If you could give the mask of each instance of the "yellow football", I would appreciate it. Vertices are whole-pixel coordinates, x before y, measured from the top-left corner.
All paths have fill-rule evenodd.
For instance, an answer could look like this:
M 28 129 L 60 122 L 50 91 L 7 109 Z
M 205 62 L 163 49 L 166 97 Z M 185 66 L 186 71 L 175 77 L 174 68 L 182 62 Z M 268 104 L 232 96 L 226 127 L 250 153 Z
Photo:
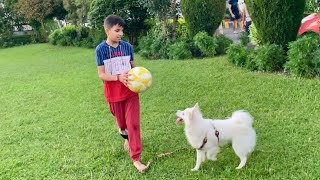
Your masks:
M 131 91 L 138 93 L 144 92 L 145 91 L 151 86 L 152 82 L 152 76 L 151 74 L 146 68 L 142 67 L 135 67 L 128 71 L 129 77 L 128 76 L 129 80 L 128 87 Z

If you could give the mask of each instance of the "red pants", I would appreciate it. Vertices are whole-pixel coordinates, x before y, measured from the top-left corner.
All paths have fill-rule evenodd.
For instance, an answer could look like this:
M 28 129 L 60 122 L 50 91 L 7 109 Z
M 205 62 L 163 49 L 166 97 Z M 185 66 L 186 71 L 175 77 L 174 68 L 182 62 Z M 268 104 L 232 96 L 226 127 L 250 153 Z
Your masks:
M 126 129 L 128 130 L 130 156 L 133 161 L 139 161 L 140 159 L 140 155 L 142 151 L 142 146 L 140 132 L 140 111 L 139 96 L 133 96 L 126 100 L 119 102 L 113 102 L 109 103 L 109 107 L 111 112 L 115 117 L 116 119 L 117 125 L 122 131 Z

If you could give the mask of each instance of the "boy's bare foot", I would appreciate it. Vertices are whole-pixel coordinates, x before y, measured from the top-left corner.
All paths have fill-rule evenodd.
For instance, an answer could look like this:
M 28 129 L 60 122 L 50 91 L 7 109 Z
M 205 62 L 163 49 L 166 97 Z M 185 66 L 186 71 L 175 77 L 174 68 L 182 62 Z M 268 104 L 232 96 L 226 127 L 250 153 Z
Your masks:
M 134 165 L 140 173 L 144 173 L 148 167 L 149 163 L 147 166 L 143 164 L 139 161 L 136 161 L 133 163 Z
M 125 151 L 129 151 L 129 143 L 127 139 L 125 139 L 124 144 L 123 146 Z

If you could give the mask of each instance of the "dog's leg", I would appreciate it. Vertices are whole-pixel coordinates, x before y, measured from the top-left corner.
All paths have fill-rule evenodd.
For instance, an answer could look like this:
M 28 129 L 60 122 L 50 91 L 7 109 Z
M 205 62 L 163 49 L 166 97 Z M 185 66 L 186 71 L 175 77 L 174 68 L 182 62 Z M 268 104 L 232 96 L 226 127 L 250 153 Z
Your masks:
M 192 169 L 190 170 L 193 171 L 197 171 L 200 167 L 201 163 L 205 160 L 205 152 L 201 150 L 197 150 L 197 158 L 195 167 Z
M 234 150 L 234 151 L 238 157 L 239 157 L 241 162 L 240 163 L 236 169 L 240 169 L 244 167 L 246 163 L 247 159 L 247 158 L 249 151 L 248 147 L 249 147 L 245 140 L 247 139 L 239 137 L 237 139 L 233 139 L 232 142 L 232 146 Z
M 217 157 L 216 157 L 219 151 L 219 149 L 213 149 L 215 148 L 211 149 L 207 152 L 207 157 L 209 160 L 216 161 L 217 159 Z
M 236 169 L 240 169 L 244 167 L 246 163 L 247 159 L 247 157 L 243 156 L 244 157 L 240 157 L 241 162 L 240 163 Z

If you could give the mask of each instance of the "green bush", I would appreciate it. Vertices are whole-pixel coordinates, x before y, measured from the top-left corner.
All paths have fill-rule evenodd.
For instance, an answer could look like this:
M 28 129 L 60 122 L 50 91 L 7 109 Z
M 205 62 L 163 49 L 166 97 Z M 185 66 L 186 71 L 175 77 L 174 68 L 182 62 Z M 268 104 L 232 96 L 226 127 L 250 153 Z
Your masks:
M 250 40 L 250 41 L 253 45 L 258 46 L 262 44 L 262 43 L 258 35 L 257 30 L 254 24 L 255 23 L 252 23 L 249 28 L 250 34 L 249 36 Z
M 177 42 L 173 44 L 169 47 L 169 58 L 172 59 L 188 59 L 192 57 L 192 53 L 191 52 L 188 48 L 188 44 L 185 42 Z
M 251 62 L 255 64 L 255 65 L 250 64 L 248 61 L 247 66 L 250 69 L 254 68 L 253 67 L 259 71 L 266 71 L 268 72 L 279 71 L 283 69 L 283 66 L 286 61 L 285 53 L 282 47 L 278 45 L 274 44 L 268 45 L 270 44 L 268 44 L 257 47 L 254 51 L 250 56 L 250 58 Z
M 317 71 L 316 66 L 317 66 L 317 62 L 313 62 L 317 60 L 318 59 L 313 56 L 319 52 L 316 52 L 319 47 L 320 42 L 319 38 L 312 35 L 311 36 L 305 35 L 307 36 L 303 36 L 294 42 L 290 43 L 289 46 L 288 57 L 288 61 L 285 66 L 286 68 L 292 75 L 302 77 L 312 77 L 316 75 L 317 75 Z
M 19 35 L 17 36 L 13 36 L 12 39 L 14 44 L 17 45 L 23 45 L 32 43 L 32 40 L 31 35 Z
M 77 32 L 76 27 L 73 25 L 68 25 L 70 26 L 65 26 L 63 29 L 62 33 L 66 36 L 72 38 L 70 39 L 74 39 L 76 38 L 78 33 Z
M 6 48 L 20 45 L 24 45 L 32 43 L 32 36 L 30 35 L 15 35 L 11 37 L 0 37 L 0 48 Z
M 241 44 L 233 44 L 228 48 L 227 52 L 227 56 L 229 61 L 237 66 L 244 67 L 246 64 L 249 53 L 249 51 L 246 47 Z
M 317 75 L 320 76 L 320 48 L 316 48 L 318 49 L 314 52 L 313 57 L 313 61 L 315 69 Z
M 89 39 L 92 39 L 93 44 L 92 47 L 96 47 L 98 45 L 102 42 L 106 40 L 106 36 L 105 32 L 103 28 L 99 29 L 90 29 L 89 32 Z
M 203 54 L 210 57 L 214 56 L 216 53 L 215 49 L 216 49 L 218 45 L 217 44 L 216 39 L 210 36 L 208 36 L 206 32 L 200 32 L 195 35 L 193 39 L 194 40 L 194 44 L 198 47 Z
M 85 39 L 89 37 L 89 30 L 91 30 L 87 27 L 83 26 L 79 26 L 77 29 L 77 35 L 78 33 L 77 38 L 78 36 L 80 40 Z
M 215 50 L 217 55 L 227 54 L 226 53 L 227 49 L 233 42 L 233 41 L 224 35 L 220 35 L 216 37 L 216 40 L 217 46 Z
M 161 32 L 161 28 L 159 25 L 155 25 L 152 29 L 150 29 L 146 36 L 139 38 L 139 43 L 138 41 L 139 47 L 139 52 L 141 56 L 148 59 L 152 59 L 169 58 L 168 53 L 168 48 L 170 44 L 170 42 L 163 37 L 160 32 Z
M 303 16 L 306 0 L 273 0 L 269 1 L 263 0 L 247 0 L 246 3 L 253 22 L 255 24 L 258 34 L 258 38 L 261 40 L 262 44 L 275 44 L 280 45 L 287 50 L 288 43 L 296 39 L 298 30 L 301 24 L 301 20 Z
M 158 37 L 153 35 L 152 33 L 148 33 L 148 35 L 141 38 L 140 37 L 139 44 L 139 49 L 140 49 L 139 53 L 140 53 L 142 57 L 149 59 L 159 59 L 163 57 L 167 57 L 166 53 L 166 47 L 165 45 L 166 43 L 163 38 L 158 36 Z
M 177 39 L 182 40 L 187 40 L 189 35 L 189 34 L 185 21 L 185 19 L 180 19 L 179 18 L 177 27 L 176 31 L 177 35 Z
M 181 0 L 181 7 L 182 13 L 185 19 L 188 31 L 189 31 L 191 36 L 195 35 L 199 32 L 203 31 L 207 32 L 211 36 L 219 26 L 223 18 L 225 11 L 226 6 L 226 2 L 222 0 Z
M 56 29 L 54 32 L 49 35 L 49 43 L 53 45 L 57 45 L 57 42 L 63 37 L 61 29 Z
M 93 48 L 100 44 L 100 43 L 106 39 L 106 36 L 104 30 L 92 29 L 82 26 L 75 28 L 75 26 L 67 26 L 62 29 L 57 29 L 50 34 L 49 37 L 49 43 L 54 45 L 69 46 L 75 46 L 89 48 Z
M 139 38 L 139 43 L 138 41 L 139 47 L 139 52 L 142 57 L 147 58 L 151 57 L 152 53 L 151 52 L 151 46 L 153 42 L 153 38 L 147 35 L 148 36 L 146 36 Z
M 74 45 L 73 41 L 74 40 L 67 36 L 63 36 L 57 41 L 57 45 L 64 46 L 73 46 Z
M 246 32 L 242 32 L 241 34 L 240 32 L 240 41 L 243 46 L 247 46 L 250 40 Z
M 259 70 L 258 69 L 258 68 L 254 60 L 255 60 L 256 55 L 254 50 L 250 50 L 248 49 L 249 52 L 245 63 L 245 67 L 250 70 L 253 71 Z

